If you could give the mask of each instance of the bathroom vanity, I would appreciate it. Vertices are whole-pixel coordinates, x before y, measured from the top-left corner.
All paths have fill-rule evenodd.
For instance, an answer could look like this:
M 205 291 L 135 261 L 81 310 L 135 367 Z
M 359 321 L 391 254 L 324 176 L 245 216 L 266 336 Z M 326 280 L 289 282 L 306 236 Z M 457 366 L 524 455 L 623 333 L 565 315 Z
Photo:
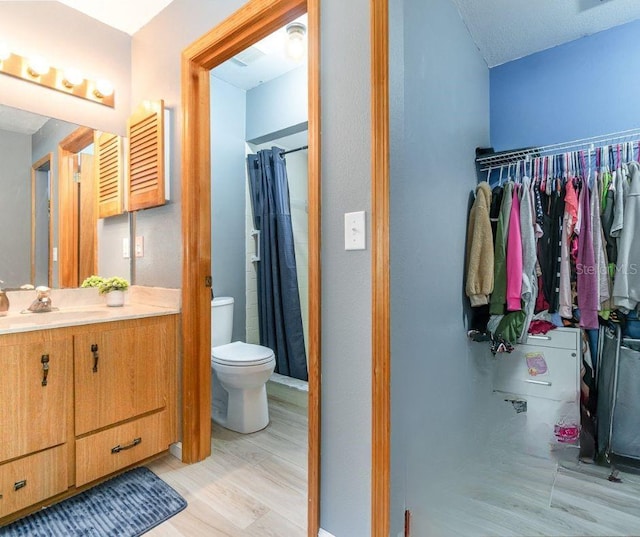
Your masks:
M 0 318 L 0 481 L 0 525 L 63 497 L 75 493 L 105 477 L 165 451 L 178 439 L 177 422 L 177 339 L 179 327 L 179 306 L 168 307 L 142 303 L 132 303 L 122 308 L 112 308 L 99 304 L 85 305 L 42 314 L 12 315 Z

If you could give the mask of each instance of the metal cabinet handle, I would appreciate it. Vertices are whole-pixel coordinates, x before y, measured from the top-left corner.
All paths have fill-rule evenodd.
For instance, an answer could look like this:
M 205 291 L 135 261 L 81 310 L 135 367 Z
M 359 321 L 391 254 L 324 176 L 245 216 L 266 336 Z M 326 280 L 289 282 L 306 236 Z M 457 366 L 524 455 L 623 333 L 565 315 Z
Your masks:
M 122 446 L 118 445 L 112 448 L 111 451 L 112 454 L 116 454 L 120 452 L 121 451 L 130 449 L 140 444 L 142 440 L 141 437 L 138 437 L 133 440 L 130 444 Z
M 98 345 L 96 344 L 92 344 L 91 347 L 91 351 L 93 354 L 94 363 L 93 366 L 93 372 L 96 373 L 98 372 L 98 362 L 99 358 L 98 351 Z
M 548 381 L 533 380 L 529 379 L 527 379 L 523 380 L 528 383 L 547 386 L 552 386 L 552 383 Z
M 48 385 L 47 384 L 47 380 L 49 369 L 49 355 L 44 353 L 41 357 L 42 368 L 43 374 L 42 383 L 41 383 L 43 387 Z
M 552 340 L 550 336 L 540 335 L 527 335 L 528 339 L 548 340 Z
M 14 491 L 16 491 L 20 489 L 25 487 L 27 484 L 26 478 L 25 480 L 17 481 L 19 482 L 14 483 Z

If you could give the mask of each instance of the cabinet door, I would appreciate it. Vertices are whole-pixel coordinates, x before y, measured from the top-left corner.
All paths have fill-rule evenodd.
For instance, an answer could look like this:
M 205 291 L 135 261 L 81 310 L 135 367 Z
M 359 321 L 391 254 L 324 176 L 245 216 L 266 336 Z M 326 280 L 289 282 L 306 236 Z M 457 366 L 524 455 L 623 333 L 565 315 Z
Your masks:
M 75 430 L 76 436 L 120 422 L 165 406 L 167 395 L 167 364 L 169 325 L 166 320 L 159 319 L 151 322 L 131 321 L 132 327 L 101 330 L 92 333 L 77 335 L 74 340 L 75 395 L 76 399 Z
M 4 461 L 66 442 L 69 406 L 71 402 L 72 349 L 71 338 L 46 342 L 33 342 L 25 335 L 25 343 L 0 347 L 0 461 Z

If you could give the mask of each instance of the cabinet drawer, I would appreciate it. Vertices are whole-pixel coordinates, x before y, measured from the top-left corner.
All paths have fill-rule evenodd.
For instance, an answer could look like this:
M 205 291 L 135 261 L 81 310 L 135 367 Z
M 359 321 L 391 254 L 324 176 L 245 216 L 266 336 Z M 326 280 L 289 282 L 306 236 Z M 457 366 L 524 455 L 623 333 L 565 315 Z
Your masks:
M 67 490 L 68 452 L 67 443 L 29 456 L 27 456 L 13 461 L 0 466 L 0 518 L 65 491 Z
M 579 329 L 569 328 L 559 328 L 550 331 L 546 334 L 542 335 L 528 335 L 527 339 L 525 343 L 529 345 L 541 347 L 549 347 L 561 349 L 572 349 L 574 350 L 579 348 L 579 341 L 580 333 Z
M 572 401 L 577 400 L 579 393 L 579 368 L 580 358 L 576 348 L 568 349 L 549 348 L 536 345 L 517 345 L 512 353 L 500 355 L 497 360 L 494 372 L 493 385 L 494 391 L 525 396 L 530 395 L 558 401 Z
M 143 417 L 131 422 L 116 426 L 76 440 L 76 486 L 80 486 L 133 464 L 168 449 L 169 442 L 167 410 Z

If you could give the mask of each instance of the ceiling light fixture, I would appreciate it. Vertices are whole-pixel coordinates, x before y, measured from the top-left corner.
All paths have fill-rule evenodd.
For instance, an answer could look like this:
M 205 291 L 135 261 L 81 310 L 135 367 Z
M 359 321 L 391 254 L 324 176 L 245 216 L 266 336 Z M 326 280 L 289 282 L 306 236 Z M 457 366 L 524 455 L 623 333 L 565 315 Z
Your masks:
M 286 26 L 287 40 L 285 46 L 286 56 L 295 61 L 300 61 L 306 55 L 306 26 L 299 22 L 292 22 Z
M 95 80 L 85 79 L 83 74 L 78 69 L 68 68 L 63 70 L 52 66 L 42 56 L 34 56 L 26 57 L 11 51 L 6 43 L 0 41 L 0 72 L 7 75 L 45 87 L 111 107 L 114 107 L 114 89 L 113 84 L 106 80 Z

